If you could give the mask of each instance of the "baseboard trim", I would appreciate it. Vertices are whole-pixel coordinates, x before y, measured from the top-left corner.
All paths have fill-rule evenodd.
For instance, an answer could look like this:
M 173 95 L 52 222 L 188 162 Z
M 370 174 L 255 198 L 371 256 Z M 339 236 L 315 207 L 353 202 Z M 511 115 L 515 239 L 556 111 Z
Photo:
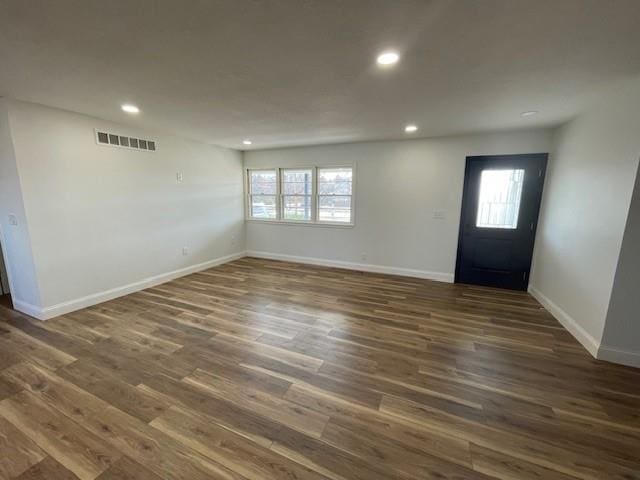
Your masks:
M 38 319 L 42 312 L 41 308 L 32 304 L 23 301 L 18 299 L 12 298 L 13 308 L 18 311 L 25 314 Z
M 239 252 L 180 269 L 150 277 L 119 287 L 100 292 L 76 299 L 64 302 L 51 306 L 42 308 L 19 301 L 14 302 L 14 308 L 17 310 L 40 320 L 46 320 L 119 297 L 164 283 L 180 277 L 184 276 L 235 260 L 245 256 L 245 252 Z
M 632 367 L 640 368 L 640 352 L 638 351 L 624 350 L 601 344 L 598 350 L 597 358 L 606 361 L 620 364 Z
M 287 261 L 306 264 L 340 268 L 359 271 L 405 276 L 432 280 L 449 283 L 453 283 L 454 279 L 454 275 L 449 273 L 428 271 L 378 265 L 332 260 L 313 257 L 298 256 L 259 251 L 247 251 L 246 256 L 266 259 Z
M 533 286 L 529 285 L 528 292 L 535 298 L 561 323 L 563 327 L 571 333 L 584 347 L 594 358 L 600 358 L 598 354 L 600 347 L 600 342 L 598 341 L 583 328 L 567 313 L 539 290 Z

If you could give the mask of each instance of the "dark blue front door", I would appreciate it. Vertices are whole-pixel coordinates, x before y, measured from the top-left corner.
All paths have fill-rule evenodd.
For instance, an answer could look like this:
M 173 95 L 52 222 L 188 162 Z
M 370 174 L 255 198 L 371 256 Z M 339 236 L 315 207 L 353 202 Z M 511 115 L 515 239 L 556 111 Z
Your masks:
M 540 154 L 528 154 L 467 157 L 464 186 L 456 270 L 456 282 L 520 290 L 527 290 L 536 229 L 548 154 Z

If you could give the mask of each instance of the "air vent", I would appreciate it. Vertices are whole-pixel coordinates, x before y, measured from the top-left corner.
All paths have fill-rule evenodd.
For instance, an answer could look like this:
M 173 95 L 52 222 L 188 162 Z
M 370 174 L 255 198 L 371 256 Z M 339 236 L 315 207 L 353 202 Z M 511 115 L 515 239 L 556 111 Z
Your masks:
M 135 138 L 121 135 L 114 133 L 99 131 L 95 130 L 97 144 L 107 146 L 151 152 L 156 152 L 156 142 L 151 140 Z

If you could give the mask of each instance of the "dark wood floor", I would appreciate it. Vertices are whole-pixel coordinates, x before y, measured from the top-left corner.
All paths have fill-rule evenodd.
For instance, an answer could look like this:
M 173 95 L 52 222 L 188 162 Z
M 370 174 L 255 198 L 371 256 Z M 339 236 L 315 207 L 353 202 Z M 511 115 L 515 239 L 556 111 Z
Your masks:
M 2 294 L 4 295 L 0 295 L 0 307 L 11 308 L 13 308 L 11 297 L 11 295 L 7 294 Z
M 528 294 L 247 258 L 46 322 L 37 322 L 0 306 L 0 478 L 39 479 L 327 479 L 586 479 L 599 480 L 640 478 L 640 371 L 596 361 Z

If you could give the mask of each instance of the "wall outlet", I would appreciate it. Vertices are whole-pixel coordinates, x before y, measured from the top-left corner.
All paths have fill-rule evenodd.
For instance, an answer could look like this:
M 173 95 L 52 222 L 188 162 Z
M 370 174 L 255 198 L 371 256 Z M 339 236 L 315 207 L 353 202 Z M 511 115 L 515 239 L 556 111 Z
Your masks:
M 231 245 L 234 246 L 236 245 L 236 237 L 237 236 L 233 235 L 231 237 Z
M 17 216 L 14 214 L 8 214 L 8 219 L 9 225 L 15 226 L 19 225 L 18 224 Z
M 361 260 L 367 260 L 367 256 L 368 257 L 366 252 L 362 252 L 360 256 Z
M 178 172 L 177 174 L 176 172 L 176 177 L 177 183 L 183 183 L 184 177 L 183 179 L 183 174 L 182 172 Z
M 183 247 L 182 250 L 182 254 L 185 256 L 189 254 L 189 248 L 187 247 Z
M 446 218 L 446 212 L 444 211 L 434 211 L 433 214 L 433 219 L 440 220 L 445 220 Z

